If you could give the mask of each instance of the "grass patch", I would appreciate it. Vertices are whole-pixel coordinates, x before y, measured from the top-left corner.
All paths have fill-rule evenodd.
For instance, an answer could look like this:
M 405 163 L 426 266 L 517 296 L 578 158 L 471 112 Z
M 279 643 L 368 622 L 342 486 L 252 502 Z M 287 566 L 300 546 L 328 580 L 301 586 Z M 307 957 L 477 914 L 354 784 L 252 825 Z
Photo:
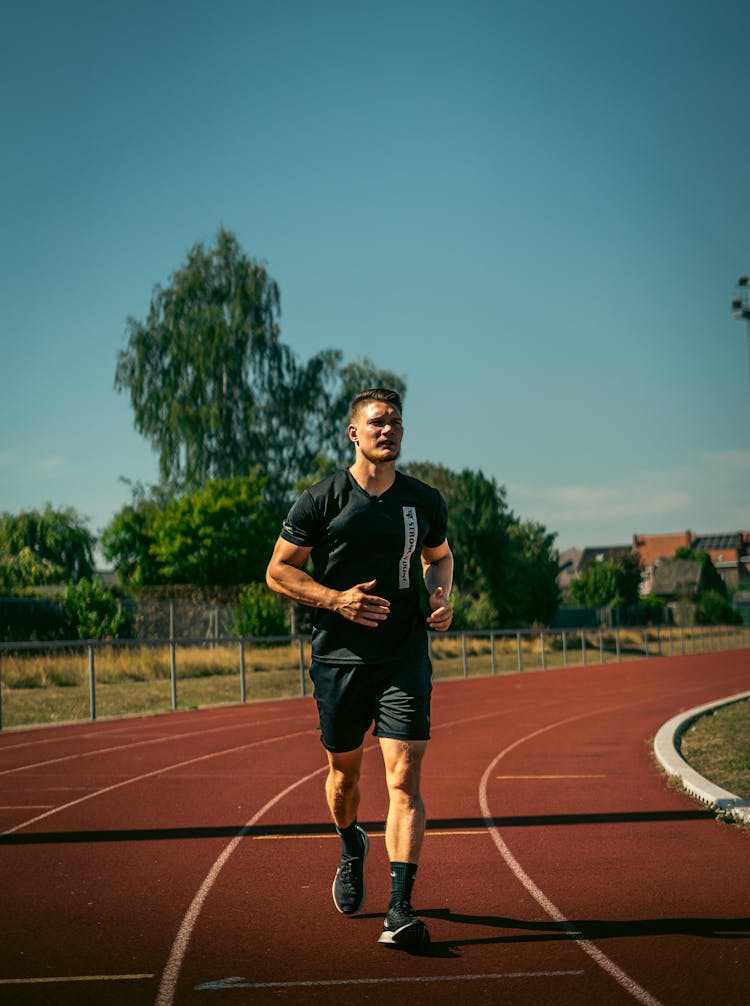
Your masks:
M 91 716 L 88 653 L 85 648 L 75 647 L 42 652 L 20 651 L 3 653 L 0 665 L 2 676 L 2 721 L 4 727 L 59 723 L 87 719 Z M 168 646 L 134 646 L 95 647 L 95 697 L 97 718 L 168 711 L 172 708 L 171 661 Z M 184 709 L 242 701 L 239 644 L 198 647 L 177 647 L 175 653 L 177 708 Z M 245 698 L 249 701 L 301 695 L 299 647 L 287 644 L 245 645 Z M 310 654 L 308 645 L 302 650 L 306 668 L 309 663 Z M 305 691 L 311 695 L 312 684 L 305 678 Z
M 702 716 L 686 731 L 681 740 L 681 752 L 684 759 L 699 773 L 712 782 L 745 800 L 750 800 L 750 700 L 744 700 Z
M 737 645 L 725 632 L 699 627 L 688 629 L 643 629 L 546 631 L 542 634 L 488 634 L 430 634 L 434 679 L 489 676 L 548 668 L 604 663 L 662 655 L 667 656 Z M 3 727 L 85 720 L 90 717 L 89 652 L 87 645 L 74 644 L 1 651 L 0 672 Z M 101 644 L 94 647 L 97 718 L 162 711 L 172 709 L 171 660 L 169 645 Z M 175 645 L 177 707 L 181 709 L 242 701 L 239 643 L 191 645 Z M 313 691 L 306 672 L 311 658 L 309 640 L 303 645 L 301 679 L 299 643 L 258 641 L 244 644 L 246 696 L 248 701 L 301 695 L 303 678 L 306 695 Z

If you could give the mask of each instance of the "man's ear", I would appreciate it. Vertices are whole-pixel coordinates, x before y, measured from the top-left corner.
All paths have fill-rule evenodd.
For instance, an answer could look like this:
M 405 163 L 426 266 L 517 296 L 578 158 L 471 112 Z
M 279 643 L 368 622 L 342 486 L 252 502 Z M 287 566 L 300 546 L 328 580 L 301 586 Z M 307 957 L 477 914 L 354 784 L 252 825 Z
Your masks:
M 357 430 L 356 426 L 350 424 L 348 427 L 348 435 L 351 442 L 358 445 L 358 439 Z

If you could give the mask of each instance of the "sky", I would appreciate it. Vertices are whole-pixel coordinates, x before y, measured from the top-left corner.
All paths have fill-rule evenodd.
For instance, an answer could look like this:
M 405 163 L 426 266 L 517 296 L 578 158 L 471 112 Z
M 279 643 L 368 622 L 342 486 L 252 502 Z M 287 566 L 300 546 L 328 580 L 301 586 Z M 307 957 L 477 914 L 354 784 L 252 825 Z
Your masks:
M 281 339 L 303 360 L 328 347 L 341 350 L 347 363 L 367 357 L 406 380 L 404 459 L 478 471 L 505 487 L 510 510 L 555 532 L 559 549 L 629 543 L 635 533 L 750 531 L 750 330 L 730 314 L 739 276 L 750 273 L 750 6 L 743 0 L 631 0 L 623 5 L 590 0 L 381 0 L 377 3 L 330 0 L 148 0 L 115 5 L 93 0 L 4 4 L 0 57 L 0 511 L 73 506 L 97 534 L 131 498 L 130 484 L 158 482 L 157 454 L 135 429 L 129 398 L 113 389 L 117 354 L 126 344 L 128 318 L 145 319 L 155 285 L 165 286 L 198 241 L 210 246 L 222 226 L 235 233 L 245 254 L 264 265 L 281 290 Z

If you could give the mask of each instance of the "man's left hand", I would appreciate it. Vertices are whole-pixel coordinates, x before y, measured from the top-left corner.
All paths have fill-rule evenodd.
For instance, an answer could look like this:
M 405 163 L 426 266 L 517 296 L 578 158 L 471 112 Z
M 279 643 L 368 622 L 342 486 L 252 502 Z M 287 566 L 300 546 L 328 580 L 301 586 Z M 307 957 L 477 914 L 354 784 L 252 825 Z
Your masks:
M 433 630 L 442 632 L 448 630 L 452 621 L 453 615 L 453 609 L 445 595 L 442 587 L 438 587 L 430 597 L 429 599 L 432 612 L 427 621 L 428 626 Z

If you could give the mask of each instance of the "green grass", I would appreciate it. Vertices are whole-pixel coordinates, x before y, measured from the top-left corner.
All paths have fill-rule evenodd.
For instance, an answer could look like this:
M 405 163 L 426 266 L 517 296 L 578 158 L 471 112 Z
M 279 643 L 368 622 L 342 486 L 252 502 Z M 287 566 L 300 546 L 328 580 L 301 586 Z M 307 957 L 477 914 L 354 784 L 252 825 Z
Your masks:
M 681 746 L 682 755 L 692 768 L 715 784 L 746 800 L 750 800 L 750 700 L 746 700 L 719 709 L 698 719 L 682 737 Z

